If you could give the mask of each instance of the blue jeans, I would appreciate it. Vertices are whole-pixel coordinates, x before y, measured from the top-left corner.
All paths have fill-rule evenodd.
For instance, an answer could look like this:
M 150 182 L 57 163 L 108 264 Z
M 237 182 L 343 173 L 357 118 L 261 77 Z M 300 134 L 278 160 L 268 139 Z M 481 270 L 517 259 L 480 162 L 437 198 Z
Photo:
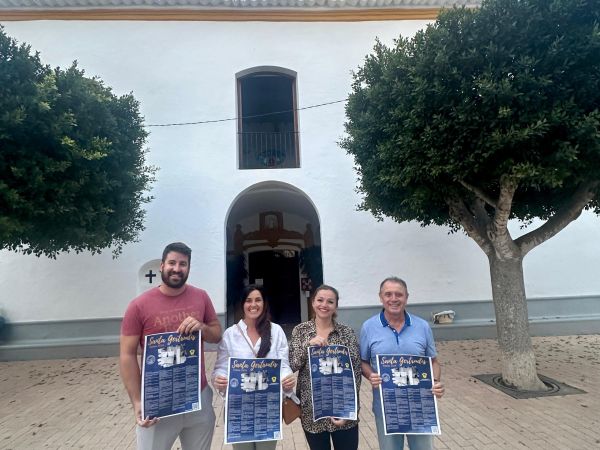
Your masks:
M 407 435 L 401 434 L 385 435 L 385 430 L 382 413 L 374 413 L 376 421 L 377 432 L 379 445 L 380 450 L 404 450 L 404 442 L 405 436 L 408 443 L 410 450 L 433 450 L 433 439 L 432 435 Z

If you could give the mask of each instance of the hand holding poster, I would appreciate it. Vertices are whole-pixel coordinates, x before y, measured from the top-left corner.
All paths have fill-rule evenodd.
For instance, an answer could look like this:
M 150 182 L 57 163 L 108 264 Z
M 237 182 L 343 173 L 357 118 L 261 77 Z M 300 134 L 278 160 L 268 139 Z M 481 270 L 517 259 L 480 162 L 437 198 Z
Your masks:
M 225 402 L 225 444 L 274 440 L 282 439 L 281 407 L 282 403 L 281 389 L 281 360 L 277 359 L 255 358 L 230 358 L 228 364 L 228 384 Z
M 330 417 L 353 420 L 357 420 L 357 399 L 356 386 L 353 368 L 348 347 L 340 345 L 332 345 L 330 346 L 312 346 L 308 348 L 313 410 L 313 420 L 317 421 L 322 418 Z
M 169 332 L 149 335 L 145 337 L 144 351 L 142 365 L 142 384 L 141 388 L 142 410 L 142 417 L 158 418 L 200 410 L 200 375 L 201 371 L 200 344 L 200 332 L 183 335 L 176 332 Z
M 440 434 L 439 418 L 436 399 L 431 391 L 433 384 L 431 358 L 423 356 L 405 355 L 377 355 L 378 372 L 382 379 L 382 383 L 379 387 L 386 435 L 399 433 L 408 434 Z

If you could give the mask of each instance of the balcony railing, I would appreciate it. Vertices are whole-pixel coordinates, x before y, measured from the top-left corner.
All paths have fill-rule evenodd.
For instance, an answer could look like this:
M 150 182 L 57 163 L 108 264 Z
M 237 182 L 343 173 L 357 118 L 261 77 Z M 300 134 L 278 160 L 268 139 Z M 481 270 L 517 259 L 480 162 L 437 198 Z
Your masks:
M 246 169 L 283 168 L 294 168 L 299 166 L 297 154 L 297 132 L 242 132 L 238 134 L 241 161 L 240 159 L 240 169 Z

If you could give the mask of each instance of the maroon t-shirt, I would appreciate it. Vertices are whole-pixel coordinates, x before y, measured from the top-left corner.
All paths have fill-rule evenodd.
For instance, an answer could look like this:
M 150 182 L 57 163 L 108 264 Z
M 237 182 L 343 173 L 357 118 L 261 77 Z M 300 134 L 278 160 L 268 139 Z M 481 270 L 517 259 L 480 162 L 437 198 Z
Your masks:
M 158 333 L 174 332 L 186 317 L 191 316 L 204 323 L 209 323 L 218 319 L 210 298 L 205 291 L 188 284 L 184 292 L 176 296 L 167 296 L 161 293 L 158 287 L 153 288 L 145 292 L 130 302 L 123 318 L 121 329 L 121 334 L 127 336 L 140 336 L 140 345 L 143 349 L 146 335 Z M 201 347 L 201 390 L 207 386 L 205 370 L 203 341 Z

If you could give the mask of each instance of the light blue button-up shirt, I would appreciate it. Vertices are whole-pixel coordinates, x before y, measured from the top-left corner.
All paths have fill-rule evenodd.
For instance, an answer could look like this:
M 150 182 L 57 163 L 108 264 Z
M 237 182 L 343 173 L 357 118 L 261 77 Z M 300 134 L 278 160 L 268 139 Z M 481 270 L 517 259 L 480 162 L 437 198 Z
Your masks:
M 411 315 L 405 311 L 405 323 L 399 332 L 389 325 L 383 311 L 373 316 L 363 323 L 360 335 L 360 350 L 361 360 L 369 362 L 373 371 L 377 372 L 376 354 L 397 354 L 436 357 L 437 353 L 432 332 L 428 322 L 417 316 Z M 373 389 L 373 413 L 381 414 L 381 403 L 378 389 Z

